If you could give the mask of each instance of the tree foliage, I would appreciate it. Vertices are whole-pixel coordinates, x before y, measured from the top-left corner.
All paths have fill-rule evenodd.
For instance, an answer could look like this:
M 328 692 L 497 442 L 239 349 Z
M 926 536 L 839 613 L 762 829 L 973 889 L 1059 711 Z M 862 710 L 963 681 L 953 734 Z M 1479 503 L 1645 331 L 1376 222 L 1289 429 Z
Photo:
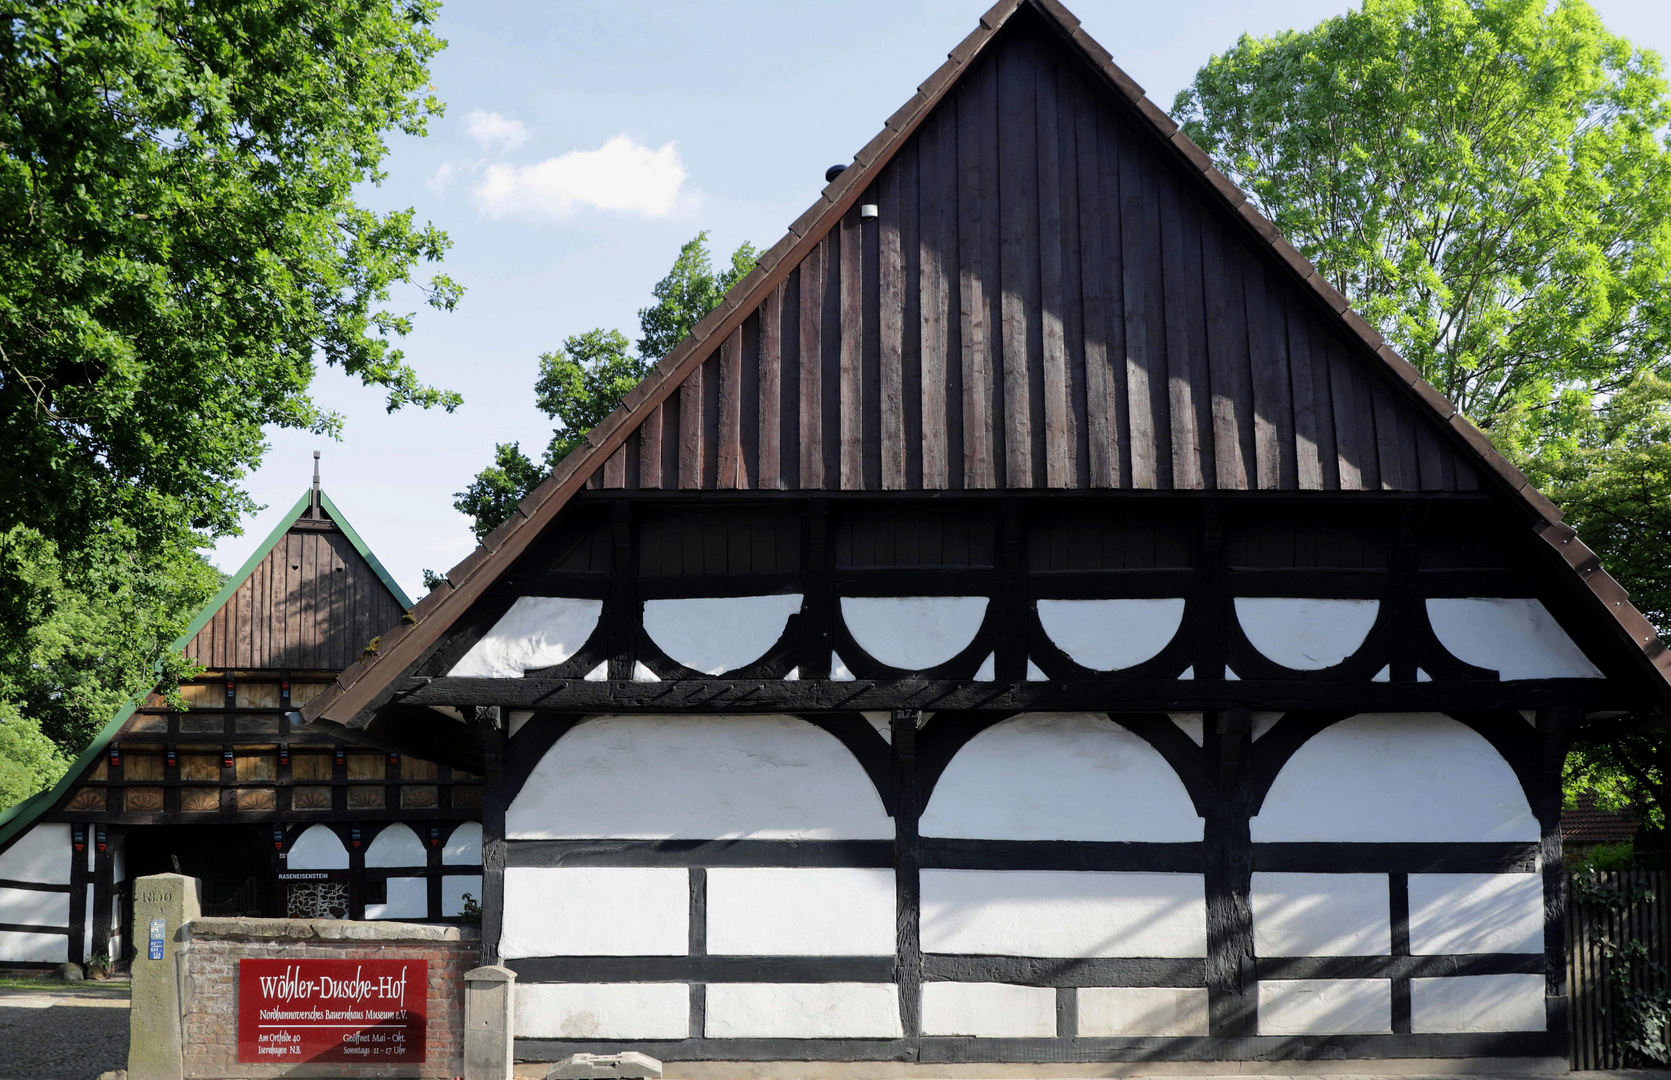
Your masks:
M 568 337 L 559 351 L 542 354 L 535 387 L 537 407 L 556 423 L 541 466 L 529 460 L 516 443 L 496 445 L 494 464 L 480 472 L 466 490 L 455 494 L 455 508 L 471 517 L 478 540 L 507 518 L 519 501 L 584 440 L 587 433 L 619 405 L 624 396 L 722 300 L 728 289 L 753 269 L 758 252 L 746 241 L 731 254 L 729 266 L 715 273 L 704 231 L 683 245 L 668 274 L 652 288 L 655 303 L 639 311 L 641 335 L 636 356 L 631 352 L 627 338 L 621 331 L 597 329 Z
M 420 134 L 441 105 L 429 92 L 427 62 L 443 44 L 431 31 L 434 0 L 266 0 L 113 0 L 96 4 L 27 0 L 12 6 L 0 45 L 0 465 L 6 496 L 0 499 L 0 693 L 64 747 L 101 720 L 112 700 L 150 679 L 154 657 L 203 599 L 208 570 L 193 549 L 233 531 L 253 505 L 239 482 L 263 457 L 265 425 L 334 432 L 341 422 L 307 393 L 320 362 L 387 391 L 388 405 L 455 406 L 458 396 L 424 385 L 391 342 L 410 330 L 412 314 L 391 302 L 397 288 L 421 291 L 436 307 L 451 307 L 459 291 L 444 275 L 414 284 L 415 266 L 442 256 L 447 237 L 405 211 L 377 213 L 359 204 L 359 185 L 379 182 L 387 132 Z M 51 679 L 25 665 L 40 661 L 54 665 Z

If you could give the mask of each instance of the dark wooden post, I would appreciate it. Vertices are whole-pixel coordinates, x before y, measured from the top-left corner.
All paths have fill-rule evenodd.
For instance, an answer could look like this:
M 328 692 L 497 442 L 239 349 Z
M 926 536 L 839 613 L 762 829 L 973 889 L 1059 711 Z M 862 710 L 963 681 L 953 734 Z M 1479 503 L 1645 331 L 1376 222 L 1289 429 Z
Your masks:
M 830 671 L 835 611 L 834 589 L 828 538 L 828 501 L 821 499 L 809 500 L 802 522 L 804 602 L 803 606 L 800 647 L 798 653 L 800 678 L 804 680 L 827 679 Z
M 1569 1002 L 1566 978 L 1566 885 L 1560 827 L 1562 800 L 1561 780 L 1564 762 L 1570 743 L 1570 733 L 1582 720 L 1582 708 L 1544 708 L 1537 713 L 1539 758 L 1533 810 L 1539 822 L 1544 904 L 1544 929 L 1546 980 L 1546 1022 L 1548 1031 L 1559 1035 L 1561 1056 L 1570 1056 Z
M 1256 974 L 1250 901 L 1252 850 L 1250 830 L 1251 785 L 1247 767 L 1250 748 L 1251 713 L 1244 707 L 1209 716 L 1204 727 L 1203 751 L 1210 799 L 1204 825 L 1204 862 L 1207 928 L 1206 982 L 1209 995 L 1210 1034 L 1222 1038 L 1247 1037 L 1256 1034 Z
M 474 708 L 473 725 L 483 750 L 484 769 L 483 775 L 482 912 L 481 941 L 483 965 L 498 965 L 504 903 L 504 877 L 507 858 L 505 823 L 509 796 L 506 773 L 506 733 L 499 706 Z
M 923 962 L 920 937 L 920 868 L 919 815 L 920 788 L 916 759 L 916 741 L 921 712 L 913 709 L 893 710 L 890 725 L 890 736 L 899 793 L 896 814 L 895 864 L 897 897 L 896 921 L 896 972 L 903 1034 L 908 1040 L 920 1037 Z

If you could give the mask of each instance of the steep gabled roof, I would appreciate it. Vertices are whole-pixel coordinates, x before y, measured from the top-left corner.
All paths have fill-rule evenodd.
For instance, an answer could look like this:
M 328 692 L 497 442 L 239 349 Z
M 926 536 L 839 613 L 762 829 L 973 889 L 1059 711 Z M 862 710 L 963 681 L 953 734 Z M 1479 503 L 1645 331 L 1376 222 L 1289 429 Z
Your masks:
M 1496 491 L 1512 500 L 1630 643 L 1661 698 L 1671 702 L 1671 656 L 1554 506 L 1361 318 L 1055 0 L 1002 0 L 717 307 L 402 624 L 384 635 L 378 655 L 348 669 L 303 715 L 360 728 L 376 704 L 584 487 L 844 490 L 1099 489 Z M 1077 275 L 1078 313 L 1051 310 L 1052 265 Z M 879 205 L 878 240 L 865 244 L 860 203 Z M 1210 283 L 1215 276 L 1241 290 L 1233 306 Z M 1014 59 L 1029 49 L 1050 53 L 1044 68 Z M 962 199 L 954 222 L 934 192 Z M 1006 179 L 1024 184 L 1024 199 L 1005 199 Z M 956 264 L 923 253 L 949 251 L 957 232 Z M 1087 356 L 1103 347 L 1105 375 Z M 1101 198 L 1078 202 L 1093 185 Z
M 170 650 L 198 657 L 199 635 L 219 617 L 224 617 L 241 593 L 248 594 L 252 578 L 278 551 L 293 531 L 311 510 L 315 490 L 304 493 L 257 548 L 170 645 Z M 119 708 L 56 784 L 0 813 L 0 851 L 58 802 L 106 750 L 139 706 L 138 700 Z M 344 538 L 351 550 L 369 566 L 397 611 L 412 606 L 409 599 L 326 494 L 318 490 L 318 502 L 325 516 L 316 520 Z M 244 663 L 224 666 L 259 667 L 264 665 Z M 214 647 L 206 639 L 202 644 L 204 648 Z M 355 648 L 364 648 L 363 640 Z M 224 651 L 224 636 L 220 646 Z

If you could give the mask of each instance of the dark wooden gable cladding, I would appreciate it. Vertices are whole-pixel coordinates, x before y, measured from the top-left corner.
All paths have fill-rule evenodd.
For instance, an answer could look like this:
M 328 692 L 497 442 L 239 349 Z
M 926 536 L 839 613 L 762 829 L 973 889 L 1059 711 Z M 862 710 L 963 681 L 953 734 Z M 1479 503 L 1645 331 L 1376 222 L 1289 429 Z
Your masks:
M 879 210 L 868 222 L 856 206 L 592 476 L 591 486 L 604 488 L 870 490 L 1065 489 L 1476 490 L 1479 481 L 1446 436 L 1322 317 L 1315 298 L 1300 292 L 1244 239 L 1242 223 L 1201 197 L 1199 178 L 1186 177 L 1159 152 L 1154 135 L 1122 118 L 1036 18 L 1018 16 L 866 189 L 859 202 Z
M 288 529 L 182 651 L 211 669 L 282 669 L 339 671 L 357 660 L 371 639 L 401 618 L 404 609 L 362 555 L 321 509 L 319 519 L 301 518 Z

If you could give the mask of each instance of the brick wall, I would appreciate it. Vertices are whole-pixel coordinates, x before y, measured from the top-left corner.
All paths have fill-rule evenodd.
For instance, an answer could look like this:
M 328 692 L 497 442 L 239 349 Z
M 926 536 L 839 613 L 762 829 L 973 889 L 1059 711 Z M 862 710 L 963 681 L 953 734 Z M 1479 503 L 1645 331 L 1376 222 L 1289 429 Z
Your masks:
M 464 973 L 479 965 L 480 948 L 474 928 L 393 923 L 322 920 L 204 918 L 188 923 L 179 955 L 182 968 L 182 1018 L 185 1077 L 218 1080 L 282 1076 L 454 1078 L 463 1074 L 462 1057 Z M 237 1061 L 238 1013 L 238 961 L 244 959 L 427 960 L 429 974 L 426 1062 L 379 1065 L 243 1063 Z

